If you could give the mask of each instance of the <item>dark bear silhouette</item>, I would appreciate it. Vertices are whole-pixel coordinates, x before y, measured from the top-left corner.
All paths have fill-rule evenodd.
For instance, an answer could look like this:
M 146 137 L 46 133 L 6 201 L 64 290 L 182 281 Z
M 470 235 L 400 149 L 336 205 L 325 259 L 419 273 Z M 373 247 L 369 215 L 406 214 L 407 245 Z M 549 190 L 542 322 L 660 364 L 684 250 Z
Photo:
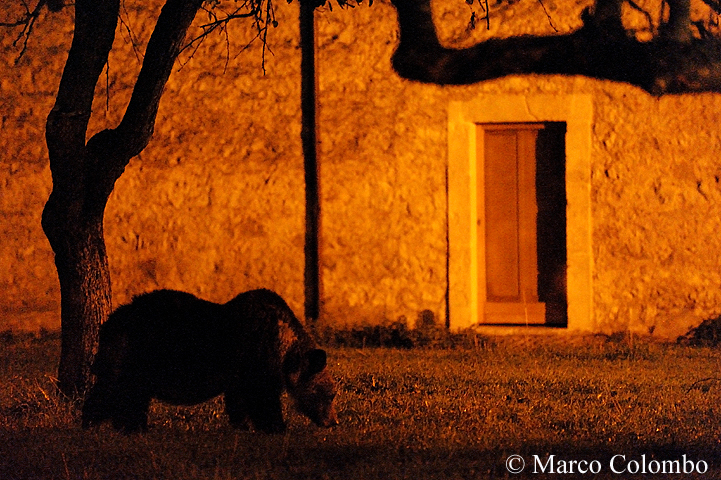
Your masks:
M 82 426 L 86 428 L 110 419 L 114 428 L 127 432 L 146 431 L 148 409 L 151 398 L 177 405 L 194 405 L 224 393 L 226 410 L 231 424 L 271 433 L 283 432 L 286 427 L 282 414 L 281 393 L 285 389 L 295 401 L 298 410 L 318 425 L 326 427 L 337 423 L 333 402 L 335 391 L 334 383 L 326 368 L 326 352 L 319 349 L 283 299 L 270 290 L 253 290 L 239 295 L 225 304 L 216 304 L 179 291 L 161 290 L 135 297 L 131 303 L 117 309 L 101 327 L 99 350 L 92 368 L 97 380 L 87 395 L 82 412 Z

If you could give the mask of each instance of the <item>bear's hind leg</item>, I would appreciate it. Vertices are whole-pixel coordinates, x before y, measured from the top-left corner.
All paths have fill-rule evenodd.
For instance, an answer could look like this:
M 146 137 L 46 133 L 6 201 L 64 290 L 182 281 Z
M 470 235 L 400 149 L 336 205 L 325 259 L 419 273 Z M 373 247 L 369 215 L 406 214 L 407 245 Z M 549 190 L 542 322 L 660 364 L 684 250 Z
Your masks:
M 242 430 L 249 430 L 251 426 L 250 419 L 245 401 L 242 394 L 234 390 L 230 390 L 225 393 L 224 397 L 226 414 L 227 412 L 230 424 Z
M 112 416 L 112 424 L 115 429 L 126 433 L 143 432 L 147 431 L 148 425 L 148 413 L 150 401 L 150 396 L 144 395 L 138 395 L 130 397 L 126 396 L 120 403 L 117 410 Z

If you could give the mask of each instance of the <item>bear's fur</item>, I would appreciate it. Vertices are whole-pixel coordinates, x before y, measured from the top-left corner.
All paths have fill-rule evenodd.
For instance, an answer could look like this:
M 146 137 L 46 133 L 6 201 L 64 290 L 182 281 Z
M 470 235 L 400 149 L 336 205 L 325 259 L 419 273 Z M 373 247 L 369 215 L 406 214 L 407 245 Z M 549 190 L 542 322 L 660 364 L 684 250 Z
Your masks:
M 87 395 L 82 412 L 82 422 L 84 429 L 110 419 L 114 428 L 127 432 L 146 430 L 149 404 L 152 398 L 176 405 L 194 405 L 224 393 L 226 410 L 231 424 L 242 427 L 254 426 L 257 430 L 273 433 L 283 432 L 286 427 L 281 408 L 281 393 L 285 389 L 295 401 L 298 410 L 318 425 L 327 427 L 337 423 L 333 402 L 335 391 L 334 383 L 326 368 L 326 352 L 318 348 L 283 299 L 270 290 L 255 290 L 243 293 L 222 305 L 199 299 L 191 294 L 169 290 L 160 290 L 135 297 L 131 303 L 117 309 L 101 327 L 99 349 L 93 366 L 96 382 Z

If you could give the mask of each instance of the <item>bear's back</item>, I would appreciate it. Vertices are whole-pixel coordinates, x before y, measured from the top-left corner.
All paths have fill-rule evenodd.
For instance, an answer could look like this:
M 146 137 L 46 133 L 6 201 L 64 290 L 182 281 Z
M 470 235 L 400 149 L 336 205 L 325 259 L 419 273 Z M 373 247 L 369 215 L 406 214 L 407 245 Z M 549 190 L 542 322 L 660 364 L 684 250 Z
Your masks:
M 131 303 L 118 308 L 101 328 L 100 344 L 114 348 L 115 344 L 123 348 L 122 358 L 115 358 L 113 351 L 99 352 L 98 365 L 100 371 L 108 356 L 113 364 L 121 364 L 133 371 L 137 365 L 137 373 L 153 384 L 167 386 L 167 390 L 181 390 L 183 385 L 189 385 L 186 390 L 215 391 L 226 378 L 243 366 L 247 339 L 242 319 L 236 317 L 225 306 L 197 298 L 192 294 L 170 290 L 158 290 L 135 297 Z

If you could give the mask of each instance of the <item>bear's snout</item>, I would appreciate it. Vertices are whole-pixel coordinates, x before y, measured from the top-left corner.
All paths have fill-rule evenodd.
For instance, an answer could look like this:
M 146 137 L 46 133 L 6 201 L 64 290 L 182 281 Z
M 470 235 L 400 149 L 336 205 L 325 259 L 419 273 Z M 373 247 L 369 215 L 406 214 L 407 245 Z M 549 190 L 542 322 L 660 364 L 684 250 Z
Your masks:
M 338 421 L 336 413 L 334 406 L 329 409 L 328 415 L 319 422 L 319 426 L 327 428 L 338 425 Z

